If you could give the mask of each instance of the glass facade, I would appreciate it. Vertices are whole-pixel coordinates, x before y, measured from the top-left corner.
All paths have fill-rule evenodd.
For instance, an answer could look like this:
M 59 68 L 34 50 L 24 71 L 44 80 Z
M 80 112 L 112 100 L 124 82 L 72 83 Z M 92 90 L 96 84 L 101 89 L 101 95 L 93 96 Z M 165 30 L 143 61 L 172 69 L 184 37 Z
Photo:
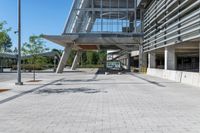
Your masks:
M 73 16 L 74 16 L 72 21 L 71 19 L 71 25 L 67 32 L 74 33 L 78 33 L 99 32 L 117 32 L 128 33 L 135 32 L 137 31 L 135 27 L 141 27 L 140 25 L 140 21 L 138 20 L 139 21 L 136 20 L 137 16 L 136 11 L 136 0 L 76 0 L 73 8 L 72 9 Z

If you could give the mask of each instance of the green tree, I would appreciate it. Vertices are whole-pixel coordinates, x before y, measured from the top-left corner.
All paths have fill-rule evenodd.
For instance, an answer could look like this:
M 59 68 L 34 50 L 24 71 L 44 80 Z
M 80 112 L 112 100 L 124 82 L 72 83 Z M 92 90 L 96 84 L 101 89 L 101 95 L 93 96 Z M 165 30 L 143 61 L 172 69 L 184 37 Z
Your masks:
M 0 52 L 4 52 L 2 51 L 7 52 L 11 52 L 12 50 L 11 51 L 12 44 L 10 36 L 8 34 L 9 31 L 11 31 L 11 28 L 6 29 L 4 26 L 7 24 L 6 21 L 2 21 L 4 22 L 0 22 Z
M 69 58 L 67 62 L 67 65 L 71 66 L 73 62 L 74 58 L 76 54 L 76 51 L 72 50 L 70 53 Z
M 87 60 L 87 64 L 93 65 L 97 65 L 99 58 L 99 56 L 97 52 L 92 51 L 88 51 L 87 53 L 86 51 Z
M 61 58 L 62 54 L 62 50 L 60 50 L 53 48 L 55 49 L 50 50 L 53 52 L 57 52 Z
M 107 56 L 107 52 L 105 51 L 99 51 L 98 55 L 99 53 L 99 57 L 98 64 L 104 64 L 106 61 Z
M 92 64 L 97 65 L 99 60 L 99 53 L 97 52 L 93 52 L 93 55 Z
M 82 67 L 84 65 L 86 65 L 87 61 L 87 56 L 86 52 L 82 52 L 81 59 L 81 63 Z
M 26 56 L 30 56 L 32 58 L 28 59 L 28 62 L 33 65 L 33 81 L 35 81 L 35 66 L 36 64 L 40 64 L 40 65 L 46 62 L 46 61 L 45 57 L 40 56 L 40 54 L 46 52 L 50 50 L 46 47 L 46 46 L 44 42 L 41 38 L 40 36 L 31 36 L 29 39 L 29 43 L 27 43 L 27 42 L 23 44 L 22 49 L 22 54 Z
M 54 71 L 56 71 L 56 67 L 58 63 L 60 58 L 61 58 L 62 54 L 62 50 L 60 50 L 53 48 L 55 49 L 50 50 L 53 52 L 57 53 L 57 55 L 52 59 L 50 59 L 50 63 L 53 64 L 54 68 Z
M 107 56 L 107 52 L 102 50 L 98 51 L 99 52 L 95 51 L 86 51 L 82 52 L 81 59 L 81 66 L 84 67 L 84 66 L 89 67 L 87 66 L 91 67 L 100 66 L 104 64 L 106 60 Z

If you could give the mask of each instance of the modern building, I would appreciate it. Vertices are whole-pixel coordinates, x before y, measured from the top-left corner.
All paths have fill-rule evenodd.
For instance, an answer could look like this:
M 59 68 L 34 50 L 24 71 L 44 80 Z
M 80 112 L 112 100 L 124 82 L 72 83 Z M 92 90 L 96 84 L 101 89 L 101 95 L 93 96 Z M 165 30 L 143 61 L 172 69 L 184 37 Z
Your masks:
M 16 54 L 8 53 L 0 53 L 0 73 L 3 72 L 3 69 L 11 66 L 11 64 L 16 64 Z
M 144 57 L 148 55 L 148 69 L 147 73 L 152 75 L 157 76 L 195 85 L 200 86 L 200 57 L 199 59 L 200 51 L 200 0 L 138 0 L 137 4 L 139 8 L 143 11 L 143 29 L 144 33 L 143 46 Z
M 121 55 L 128 54 L 135 49 L 142 43 L 141 23 L 140 19 L 140 15 L 141 14 L 137 15 L 137 5 L 136 0 L 74 0 L 72 5 L 70 14 L 68 18 L 62 35 L 49 36 L 47 35 L 43 37 L 60 45 L 66 48 L 65 49 L 57 70 L 57 73 L 61 73 L 65 66 L 70 53 L 71 49 L 77 50 L 77 55 L 74 60 L 72 67 L 72 69 L 75 69 L 80 55 L 81 51 L 88 50 L 99 50 L 103 49 L 108 50 L 119 50 L 119 54 L 124 53 Z M 122 51 L 130 51 L 128 53 Z
M 114 53 L 109 51 L 109 57 L 115 57 L 114 59 L 121 60 L 127 64 L 133 63 L 132 65 L 136 65 L 140 68 L 147 68 L 147 74 L 167 78 L 181 82 L 190 82 L 190 84 L 198 84 L 200 87 L 200 61 L 199 57 L 200 51 L 200 0 L 74 0 L 72 6 L 71 11 L 66 24 L 62 35 L 48 36 L 47 34 L 44 38 L 59 44 L 66 48 L 65 49 L 57 70 L 58 73 L 62 72 L 71 50 L 72 49 L 77 50 L 77 56 L 75 57 L 72 69 L 76 68 L 76 65 L 80 55 L 81 51 L 88 50 L 98 50 L 103 49 L 110 50 L 114 50 Z

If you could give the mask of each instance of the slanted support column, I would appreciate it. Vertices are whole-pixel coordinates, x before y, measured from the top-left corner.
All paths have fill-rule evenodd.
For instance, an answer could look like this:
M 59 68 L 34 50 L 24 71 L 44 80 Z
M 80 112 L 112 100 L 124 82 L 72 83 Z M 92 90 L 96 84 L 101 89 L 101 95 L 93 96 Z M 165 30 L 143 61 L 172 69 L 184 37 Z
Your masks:
M 78 51 L 77 52 L 72 65 L 71 70 L 76 70 L 78 63 L 80 59 L 81 53 L 82 52 Z
M 155 52 L 149 52 L 148 55 L 148 68 L 156 68 L 156 56 Z
M 173 46 L 168 46 L 170 47 L 165 47 L 165 70 L 175 70 L 176 68 L 176 60 L 175 51 L 175 47 Z
M 70 54 L 71 52 L 71 48 L 72 50 L 71 45 L 67 45 L 65 48 L 59 63 L 58 67 L 56 71 L 56 73 L 62 73 L 66 64 Z

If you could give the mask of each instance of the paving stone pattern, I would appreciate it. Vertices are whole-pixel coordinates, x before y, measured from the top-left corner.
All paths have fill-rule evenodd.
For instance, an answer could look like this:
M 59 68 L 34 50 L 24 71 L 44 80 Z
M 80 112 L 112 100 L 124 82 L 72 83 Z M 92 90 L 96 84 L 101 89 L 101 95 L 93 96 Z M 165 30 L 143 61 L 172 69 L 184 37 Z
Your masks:
M 63 79 L 42 87 L 32 92 L 28 92 L 23 95 L 0 104 L 0 133 L 200 133 L 200 89 L 171 81 L 156 78 L 143 75 L 138 75 L 129 73 L 121 75 L 96 75 L 93 73 L 86 73 L 81 72 L 77 73 L 65 73 L 61 75 L 51 75 L 56 80 Z M 30 84 L 25 87 L 29 88 Z

